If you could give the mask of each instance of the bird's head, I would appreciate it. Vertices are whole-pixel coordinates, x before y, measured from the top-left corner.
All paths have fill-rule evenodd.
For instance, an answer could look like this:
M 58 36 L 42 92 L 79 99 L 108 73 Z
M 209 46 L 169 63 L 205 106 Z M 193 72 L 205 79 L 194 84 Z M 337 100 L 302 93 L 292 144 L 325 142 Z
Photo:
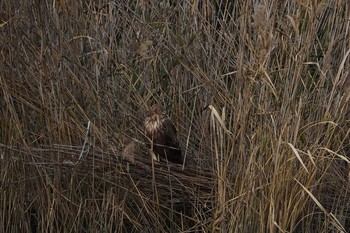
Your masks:
M 150 109 L 149 114 L 152 115 L 158 115 L 162 114 L 163 109 L 162 108 L 161 106 L 157 104 L 153 104 L 151 108 Z

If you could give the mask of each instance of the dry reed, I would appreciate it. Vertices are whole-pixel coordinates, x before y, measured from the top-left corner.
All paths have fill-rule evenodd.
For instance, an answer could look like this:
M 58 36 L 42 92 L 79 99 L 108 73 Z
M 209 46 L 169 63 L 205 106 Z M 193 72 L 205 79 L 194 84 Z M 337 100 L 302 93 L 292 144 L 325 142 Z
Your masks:
M 0 3 L 0 225 L 0 232 L 279 232 L 346 232 L 350 229 L 349 116 L 349 17 L 350 9 L 346 1 L 307 0 L 303 1 L 168 1 L 6 1 Z M 146 110 L 152 101 L 163 104 L 177 127 L 182 149 L 186 159 L 184 166 L 151 162 L 144 147 L 142 123 Z M 137 143 L 133 160 L 123 160 L 122 151 L 132 141 Z

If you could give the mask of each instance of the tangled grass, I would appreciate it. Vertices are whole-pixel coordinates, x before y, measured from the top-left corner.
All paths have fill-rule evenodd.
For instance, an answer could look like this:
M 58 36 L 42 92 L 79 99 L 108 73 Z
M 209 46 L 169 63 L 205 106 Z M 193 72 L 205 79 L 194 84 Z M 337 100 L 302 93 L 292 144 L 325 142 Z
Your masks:
M 108 1 L 104 0 L 72 1 L 5 1 L 0 2 L 0 191 L 0 232 L 280 232 L 346 232 L 350 229 L 349 116 L 350 79 L 349 60 L 350 47 L 349 22 L 350 8 L 346 1 L 307 0 L 303 1 L 212 1 Z M 150 161 L 142 142 L 143 134 L 142 122 L 148 106 L 155 101 L 164 105 L 177 128 L 185 161 L 184 167 Z M 122 150 L 132 141 L 137 143 L 134 163 L 122 159 Z

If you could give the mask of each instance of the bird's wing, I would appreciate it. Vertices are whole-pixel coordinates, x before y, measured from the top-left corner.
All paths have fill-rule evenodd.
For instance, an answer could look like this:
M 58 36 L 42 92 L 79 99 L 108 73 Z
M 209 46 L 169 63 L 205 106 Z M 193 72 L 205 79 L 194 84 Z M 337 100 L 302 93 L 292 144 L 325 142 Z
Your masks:
M 170 146 L 179 148 L 179 142 L 178 142 L 176 129 L 174 125 L 170 119 L 168 118 L 166 118 L 163 125 L 164 129 L 164 132 L 167 138 L 166 140 L 168 145 Z

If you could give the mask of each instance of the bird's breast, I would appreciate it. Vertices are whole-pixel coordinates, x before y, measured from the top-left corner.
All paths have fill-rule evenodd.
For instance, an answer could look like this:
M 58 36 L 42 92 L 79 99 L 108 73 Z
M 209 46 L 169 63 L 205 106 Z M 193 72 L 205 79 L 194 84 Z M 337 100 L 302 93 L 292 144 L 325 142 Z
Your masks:
M 145 123 L 145 127 L 146 133 L 148 133 L 152 135 L 155 133 L 159 133 L 163 131 L 163 127 L 164 119 L 158 116 L 154 116 L 152 117 L 146 118 Z

